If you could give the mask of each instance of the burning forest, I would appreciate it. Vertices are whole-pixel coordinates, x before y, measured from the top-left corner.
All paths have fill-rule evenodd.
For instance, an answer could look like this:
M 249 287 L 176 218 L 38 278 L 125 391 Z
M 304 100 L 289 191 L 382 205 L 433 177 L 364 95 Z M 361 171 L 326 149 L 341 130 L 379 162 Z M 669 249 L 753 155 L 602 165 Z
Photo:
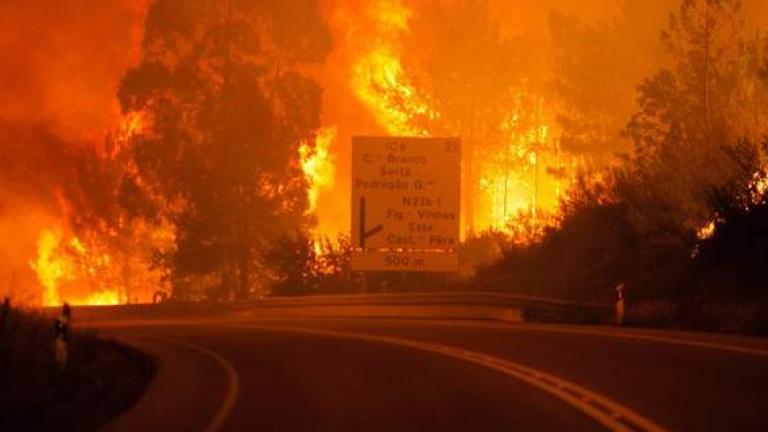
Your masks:
M 717 243 L 730 241 L 725 235 L 766 206 L 765 153 L 768 140 L 768 13 L 758 0 L 557 1 L 443 0 L 290 0 L 115 0 L 101 5 L 79 0 L 52 6 L 43 0 L 0 5 L 0 233 L 0 291 L 30 305 L 146 303 L 165 296 L 179 300 L 236 300 L 271 294 L 354 291 L 358 280 L 349 268 L 351 137 L 360 134 L 461 138 L 461 270 L 458 275 L 413 280 L 602 301 L 618 281 L 630 281 L 645 299 L 671 301 L 684 295 L 728 297 L 724 285 L 761 285 Z M 717 287 L 701 288 L 717 262 L 727 267 Z M 754 263 L 766 257 L 739 243 L 744 257 Z

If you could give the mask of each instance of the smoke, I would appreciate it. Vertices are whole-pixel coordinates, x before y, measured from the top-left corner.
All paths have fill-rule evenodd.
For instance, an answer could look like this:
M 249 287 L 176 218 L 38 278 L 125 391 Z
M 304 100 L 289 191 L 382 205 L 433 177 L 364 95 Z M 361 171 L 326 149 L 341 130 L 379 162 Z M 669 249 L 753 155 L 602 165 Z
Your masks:
M 62 213 L 62 192 L 76 183 L 74 168 L 78 152 L 88 150 L 99 151 L 108 130 L 114 127 L 119 118 L 119 107 L 115 98 L 117 86 L 127 66 L 138 59 L 143 19 L 148 0 L 118 0 L 107 2 L 80 0 L 57 2 L 31 0 L 23 2 L 0 2 L 0 93 L 0 236 L 4 239 L 0 246 L 0 294 L 9 293 L 18 299 L 35 302 L 35 292 L 40 291 L 28 263 L 35 255 L 37 237 L 43 228 L 53 226 L 67 229 Z
M 136 30 L 140 25 L 146 0 L 122 0 L 106 2 L 95 2 L 87 0 L 73 0 L 65 2 L 53 2 L 42 0 L 33 0 L 22 2 L 0 2 L 0 58 L 4 59 L 0 67 L 0 117 L 16 121 L 42 121 L 50 123 L 56 132 L 72 137 L 93 136 L 104 131 L 115 119 L 118 113 L 114 98 L 115 90 L 124 70 L 137 54 L 136 44 L 141 35 Z

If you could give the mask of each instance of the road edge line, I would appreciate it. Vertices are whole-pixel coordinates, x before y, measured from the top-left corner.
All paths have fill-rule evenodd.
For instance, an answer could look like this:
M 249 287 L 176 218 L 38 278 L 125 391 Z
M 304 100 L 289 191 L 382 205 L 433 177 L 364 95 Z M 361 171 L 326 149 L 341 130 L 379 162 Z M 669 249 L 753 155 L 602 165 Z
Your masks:
M 562 327 L 526 323 L 526 327 L 520 326 L 512 326 L 500 324 L 478 325 L 480 327 L 521 332 L 542 332 L 585 335 L 603 337 L 637 340 L 696 347 L 764 357 L 768 357 L 768 350 L 759 348 L 746 347 L 729 344 L 718 343 L 696 340 L 686 339 L 682 337 L 669 337 L 658 335 L 634 333 L 634 328 L 629 329 L 619 328 L 612 330 L 609 328 L 584 328 Z M 453 322 L 447 325 L 454 326 Z
M 227 372 L 227 391 L 226 396 L 208 425 L 204 430 L 206 432 L 215 432 L 221 429 L 223 423 L 229 416 L 239 395 L 240 389 L 240 381 L 238 372 L 232 364 L 225 358 L 216 352 L 192 343 L 166 339 L 156 338 L 154 339 L 163 340 L 170 343 L 183 346 L 197 351 L 211 358 L 221 367 Z
M 617 332 L 613 333 L 608 331 L 595 332 L 572 330 L 571 333 L 581 333 L 590 335 L 612 337 L 648 341 L 678 345 L 684 345 L 701 348 L 724 351 L 742 354 L 746 354 L 764 357 L 768 357 L 768 351 L 763 349 L 755 348 L 741 347 L 733 345 L 715 343 L 702 341 L 688 340 L 681 338 L 659 336 L 649 335 L 633 334 Z

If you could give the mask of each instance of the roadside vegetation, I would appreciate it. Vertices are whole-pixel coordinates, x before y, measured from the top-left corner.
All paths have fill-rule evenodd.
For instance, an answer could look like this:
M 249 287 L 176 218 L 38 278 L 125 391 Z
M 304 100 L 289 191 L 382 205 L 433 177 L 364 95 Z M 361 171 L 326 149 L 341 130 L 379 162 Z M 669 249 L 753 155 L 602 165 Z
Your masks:
M 137 351 L 98 338 L 95 334 L 81 331 L 73 331 L 70 336 L 69 362 L 66 370 L 61 370 L 55 362 L 53 349 L 54 337 L 52 319 L 38 312 L 3 308 L 0 312 L 0 407 L 0 430 L 96 430 L 132 405 L 139 397 L 154 373 L 154 364 L 152 360 Z
M 485 288 L 504 287 L 522 292 L 536 292 L 582 300 L 614 301 L 613 287 L 622 282 L 628 287 L 629 304 L 628 321 L 635 325 L 666 325 L 707 330 L 768 334 L 768 279 L 766 275 L 768 231 L 768 178 L 765 171 L 768 141 L 768 38 L 747 34 L 741 2 L 731 0 L 712 2 L 683 0 L 662 32 L 662 40 L 672 63 L 644 80 L 637 90 L 637 111 L 629 117 L 620 134 L 632 141 L 633 149 L 622 156 L 620 164 L 584 171 L 562 202 L 560 220 L 533 243 L 506 247 L 500 260 L 478 270 L 477 283 Z M 561 53 L 560 61 L 567 65 L 585 58 L 579 50 L 590 49 L 576 45 Z M 575 101 L 569 112 L 586 114 L 591 106 Z

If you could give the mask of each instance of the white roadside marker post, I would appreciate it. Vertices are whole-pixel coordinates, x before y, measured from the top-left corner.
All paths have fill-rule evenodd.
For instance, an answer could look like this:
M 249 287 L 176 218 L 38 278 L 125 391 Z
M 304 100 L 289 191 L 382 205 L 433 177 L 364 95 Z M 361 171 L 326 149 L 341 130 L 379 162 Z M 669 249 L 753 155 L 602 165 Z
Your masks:
M 626 289 L 624 283 L 620 283 L 616 288 L 617 294 L 617 300 L 615 305 L 616 321 L 616 325 L 623 326 L 625 321 L 626 307 Z
M 69 330 L 71 319 L 71 309 L 69 303 L 64 303 L 62 307 L 62 314 L 55 319 L 54 328 L 54 346 L 55 360 L 60 370 L 65 370 L 67 365 L 68 355 Z

